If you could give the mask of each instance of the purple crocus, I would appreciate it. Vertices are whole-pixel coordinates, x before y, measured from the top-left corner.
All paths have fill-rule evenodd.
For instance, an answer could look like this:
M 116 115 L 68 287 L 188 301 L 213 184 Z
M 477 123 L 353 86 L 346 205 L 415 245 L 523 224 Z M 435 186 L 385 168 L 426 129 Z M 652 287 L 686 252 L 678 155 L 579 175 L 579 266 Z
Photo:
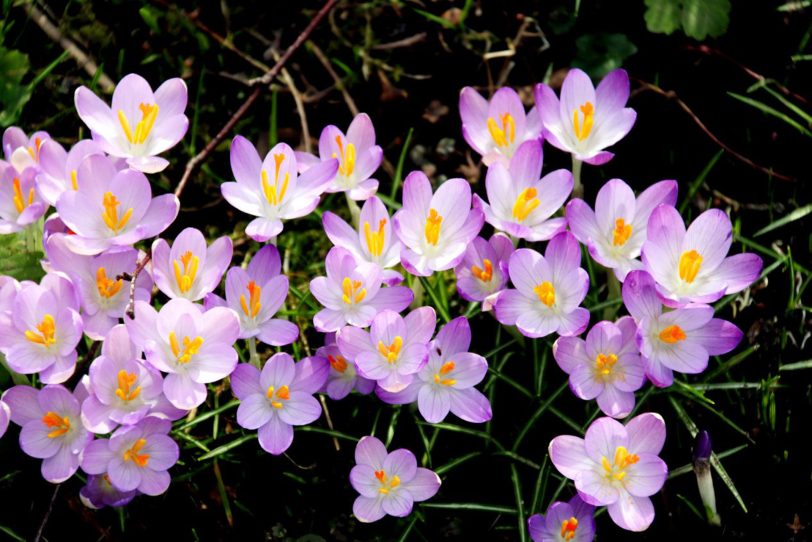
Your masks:
M 441 480 L 436 473 L 428 469 L 418 467 L 414 454 L 406 449 L 398 449 L 388 454 L 383 442 L 372 436 L 364 436 L 358 443 L 355 450 L 356 466 L 350 471 L 350 482 L 354 489 L 360 493 L 353 505 L 353 513 L 358 520 L 365 523 L 377 521 L 387 515 L 402 517 L 408 516 L 412 510 L 414 502 L 424 501 L 434 496 L 440 488 Z
M 152 269 L 155 282 L 159 289 L 170 298 L 184 298 L 194 301 L 199 300 L 216 288 L 231 261 L 233 250 L 231 239 L 226 235 L 217 239 L 207 248 L 206 240 L 202 233 L 194 228 L 185 228 L 175 239 L 171 248 L 164 239 L 156 239 L 152 246 Z
M 481 356 L 468 351 L 471 340 L 471 331 L 467 319 L 462 316 L 452 320 L 441 329 L 430 346 L 428 362 L 422 367 L 409 385 L 399 392 L 388 392 L 381 386 L 375 391 L 383 401 L 392 404 L 407 404 L 417 401 L 420 414 L 430 423 L 441 423 L 450 412 L 464 420 L 473 423 L 481 423 L 490 420 L 492 416 L 491 406 L 487 398 L 473 387 L 481 381 L 487 373 L 488 365 L 486 360 Z
M 77 174 L 81 181 L 77 189 L 64 192 L 57 202 L 56 206 L 61 219 L 75 234 L 66 237 L 69 248 L 77 254 L 94 255 L 114 246 L 129 246 L 141 240 L 156 236 L 169 226 L 176 218 L 179 208 L 179 199 L 173 194 L 166 194 L 153 198 L 149 181 L 142 172 L 130 169 L 118 171 L 111 160 L 101 155 L 89 155 L 80 163 Z
M 574 159 L 594 165 L 601 165 L 611 160 L 614 154 L 604 150 L 624 137 L 631 129 L 636 119 L 636 111 L 625 106 L 629 96 L 630 87 L 628 75 L 625 70 L 617 69 L 606 75 L 596 89 L 588 75 L 579 69 L 571 69 L 563 82 L 560 101 L 553 90 L 545 84 L 538 84 L 535 89 L 535 98 L 544 127 L 543 133 L 545 140 L 561 150 L 571 153 Z
M 116 488 L 111 482 L 108 473 L 98 475 L 89 475 L 85 486 L 80 489 L 79 496 L 82 503 L 88 508 L 99 509 L 106 506 L 115 507 L 125 506 L 138 494 L 138 490 L 122 491 Z
M 698 374 L 706 369 L 710 355 L 721 355 L 734 349 L 743 337 L 742 331 L 733 324 L 721 319 L 713 318 L 714 308 L 703 304 L 690 304 L 681 308 L 665 311 L 656 290 L 654 279 L 646 271 L 634 271 L 628 274 L 622 290 L 622 295 L 625 306 L 637 323 L 637 341 L 648 378 L 658 387 L 667 387 L 673 383 L 673 371 L 689 374 Z
M 310 283 L 310 290 L 314 297 L 325 307 L 314 316 L 314 325 L 319 332 L 335 332 L 346 324 L 361 327 L 368 327 L 377 313 L 386 309 L 390 309 L 396 312 L 402 311 L 412 302 L 414 295 L 410 288 L 403 286 L 381 287 L 382 271 L 376 264 L 366 263 L 357 264 L 352 254 L 344 248 L 334 247 L 328 252 L 325 262 L 327 277 L 315 277 Z
M 18 127 L 13 126 L 6 129 L 3 134 L 2 142 L 4 155 L 10 166 L 18 173 L 22 173 L 27 169 L 39 170 L 40 151 L 43 144 L 50 139 L 49 133 L 43 131 L 39 131 L 34 133 L 29 137 Z
M 707 210 L 697 217 L 686 230 L 682 219 L 677 210 L 672 207 L 661 205 L 651 214 L 648 224 L 647 238 L 642 248 L 642 257 L 645 268 L 657 282 L 657 291 L 668 306 L 679 306 L 688 303 L 710 303 L 726 295 L 742 291 L 759 277 L 763 263 L 760 257 L 752 253 L 745 253 L 727 257 L 732 241 L 732 228 L 730 218 L 723 211 L 716 209 Z
M 410 273 L 427 277 L 434 272 L 453 268 L 462 260 L 466 248 L 478 234 L 484 222 L 484 216 L 480 209 L 471 209 L 471 189 L 469 183 L 463 179 L 448 179 L 433 194 L 430 181 L 424 173 L 415 170 L 405 178 L 403 190 L 403 206 L 393 217 L 394 230 L 402 243 L 401 262 Z
M 676 181 L 668 180 L 657 182 L 643 191 L 637 199 L 629 186 L 621 179 L 611 179 L 599 191 L 596 199 L 594 212 L 582 199 L 574 199 L 567 204 L 566 215 L 569 228 L 579 241 L 587 247 L 593 259 L 602 265 L 613 270 L 617 278 L 622 282 L 629 271 L 643 268 L 642 263 L 637 259 L 646 238 L 648 220 L 655 207 L 661 204 L 672 206 L 676 203 L 678 186 Z
M 118 425 L 132 425 L 149 415 L 175 420 L 183 416 L 186 412 L 171 406 L 163 394 L 163 381 L 160 372 L 143 362 L 141 349 L 131 342 L 126 326 L 119 324 L 111 329 L 102 343 L 102 354 L 92 362 L 89 372 L 92 393 L 82 404 L 82 419 L 85 426 L 95 433 L 109 433 Z
M 455 269 L 457 290 L 465 300 L 482 302 L 482 310 L 487 312 L 491 310 L 500 292 L 505 288 L 508 278 L 508 261 L 514 251 L 514 247 L 511 241 L 505 234 L 496 233 L 489 240 L 479 237 L 475 238 L 466 248 L 464 256 L 462 260 Z
M 294 151 L 285 143 L 279 143 L 270 150 L 262 162 L 256 149 L 248 140 L 238 135 L 231 142 L 231 168 L 236 181 L 223 183 L 221 189 L 224 198 L 237 209 L 255 217 L 246 228 L 246 234 L 257 242 L 264 242 L 276 237 L 283 229 L 282 221 L 305 216 L 314 210 L 318 204 L 320 196 L 334 177 L 338 167 L 338 160 L 332 159 L 316 164 L 299 175 Z
M 164 305 L 159 313 L 146 302 L 135 301 L 135 319 L 126 318 L 126 325 L 132 341 L 136 344 L 143 345 L 147 360 L 153 367 L 168 374 L 163 383 L 164 394 L 172 405 L 180 409 L 189 410 L 204 403 L 207 393 L 206 384 L 223 379 L 233 371 L 239 358 L 233 346 L 239 335 L 239 320 L 234 310 L 218 306 L 204 312 L 202 307 L 182 298 L 176 298 Z
M 668 467 L 658 456 L 663 446 L 666 434 L 664 421 L 660 415 L 655 413 L 645 413 L 631 419 L 625 426 L 612 418 L 604 417 L 595 420 L 587 430 L 584 439 L 567 435 L 555 437 L 548 446 L 551 460 L 560 473 L 573 481 L 583 502 L 596 506 L 607 506 L 610 517 L 619 527 L 632 531 L 642 531 L 648 528 L 654 519 L 654 509 L 650 497 L 662 488 L 668 474 Z
M 403 278 L 399 272 L 388 269 L 400 263 L 401 244 L 393 234 L 391 220 L 385 206 L 378 197 L 372 196 L 364 204 L 361 210 L 358 231 L 354 229 L 337 215 L 326 210 L 322 217 L 323 226 L 326 234 L 334 245 L 346 249 L 355 257 L 357 262 L 368 262 L 376 264 L 383 269 L 383 277 L 384 283 L 391 286 L 402 282 Z
M 498 161 L 488 168 L 485 183 L 489 204 L 477 195 L 474 196 L 474 207 L 482 209 L 486 221 L 496 229 L 503 231 L 514 237 L 534 241 L 546 241 L 558 233 L 565 230 L 567 222 L 563 217 L 552 218 L 570 196 L 573 186 L 573 176 L 568 170 L 560 169 L 552 172 L 541 178 L 542 164 L 542 144 L 538 139 L 522 143 L 507 165 Z
M 28 168 L 21 173 L 16 171 L 13 167 L 8 166 L 0 172 L 0 234 L 14 233 L 22 230 L 40 219 L 48 208 L 48 204 L 44 202 L 36 186 L 36 169 Z
M 589 311 L 579 306 L 585 297 L 589 287 L 589 277 L 585 270 L 579 267 L 581 259 L 580 245 L 571 233 L 565 232 L 557 235 L 547 244 L 544 257 L 532 249 L 519 249 L 512 254 L 509 261 L 509 272 L 511 281 L 516 288 L 503 291 L 499 296 L 494 307 L 495 315 L 498 321 L 506 325 L 515 325 L 523 335 L 534 338 L 545 336 L 555 332 L 562 336 L 576 336 L 586 329 L 589 319 Z
M 338 169 L 326 192 L 346 192 L 352 200 L 365 200 L 376 193 L 379 183 L 376 179 L 371 178 L 382 162 L 383 154 L 381 147 L 375 144 L 375 130 L 371 120 L 367 114 L 362 113 L 354 117 L 345 135 L 337 126 L 329 125 L 323 129 L 319 141 L 319 159 L 305 153 L 296 153 L 297 159 L 308 168 L 320 162 L 334 159 L 338 159 Z
M 62 193 L 68 190 L 77 190 L 80 182 L 78 175 L 79 165 L 85 157 L 94 154 L 104 154 L 101 146 L 93 140 L 82 140 L 76 143 L 67 153 L 56 140 L 46 140 L 42 145 L 40 151 L 40 170 L 37 176 L 37 187 L 45 200 L 51 205 L 55 205 Z
M 176 463 L 179 457 L 179 446 L 168 434 L 172 426 L 171 421 L 148 417 L 133 425 L 123 426 L 116 430 L 109 439 L 99 439 L 92 442 L 86 447 L 82 456 L 81 468 L 90 475 L 106 475 L 113 486 L 123 492 L 136 490 L 141 493 L 155 497 L 165 492 L 169 486 L 171 477 L 167 471 Z
M 134 272 L 140 252 L 130 247 L 117 247 L 95 256 L 84 256 L 73 253 L 68 247 L 66 235 L 55 235 L 48 238 L 45 246 L 50 268 L 68 275 L 76 288 L 82 305 L 82 314 L 85 334 L 94 340 L 102 340 L 114 325 L 123 317 L 129 301 L 132 281 L 124 278 Z M 152 281 L 148 272 L 138 274 L 134 295 L 136 300 L 149 301 L 151 295 Z
M 11 412 L 8 404 L 0 399 L 0 439 L 4 435 L 7 430 L 11 417 Z
M 595 534 L 594 506 L 585 503 L 577 493 L 567 502 L 557 501 L 551 504 L 547 511 L 546 515 L 535 514 L 528 518 L 528 528 L 533 542 L 591 542 Z
M 632 317 L 622 317 L 615 323 L 604 321 L 595 324 L 587 335 L 586 340 L 576 337 L 559 337 L 553 347 L 553 355 L 561 369 L 569 375 L 570 388 L 577 397 L 586 400 L 597 399 L 598 405 L 604 414 L 617 418 L 625 418 L 635 406 L 634 392 L 642 387 L 645 381 L 645 371 L 635 339 L 637 327 Z
M 464 138 L 473 149 L 482 156 L 484 164 L 489 166 L 499 160 L 508 161 L 519 146 L 526 141 L 540 138 L 542 126 L 538 111 L 535 107 L 526 113 L 520 98 L 512 88 L 504 87 L 496 91 L 490 100 L 483 98 L 477 91 L 470 87 L 464 87 L 460 93 L 459 108 L 462 121 L 462 129 Z
M 321 404 L 312 396 L 323 387 L 328 375 L 328 362 L 321 357 L 305 358 L 296 364 L 288 353 L 277 353 L 267 360 L 261 372 L 253 365 L 240 363 L 231 376 L 232 391 L 240 401 L 237 413 L 237 421 L 243 427 L 250 430 L 258 429 L 259 445 L 270 454 L 279 455 L 289 448 L 293 439 L 293 426 L 309 425 L 321 415 Z
M 39 284 L 24 284 L 16 295 L 10 312 L 0 313 L 0 349 L 6 356 L 6 361 L 11 369 L 20 374 L 38 373 L 42 382 L 48 384 L 58 384 L 64 382 L 74 373 L 77 356 L 76 347 L 82 336 L 82 319 L 79 313 L 79 304 L 75 289 L 71 282 L 61 274 L 48 273 Z
M 28 455 L 35 458 L 43 459 L 41 470 L 43 477 L 49 482 L 60 483 L 71 477 L 79 467 L 81 452 L 92 438 L 92 434 L 83 427 L 80 416 L 80 392 L 73 394 L 61 385 L 49 385 L 39 390 L 23 384 L 7 389 L 1 398 L 11 410 L 11 421 L 22 427 L 19 439 L 21 449 Z
M 373 392 L 376 382 L 359 375 L 354 361 L 345 357 L 341 352 L 336 342 L 335 333 L 330 333 L 325 336 L 325 345 L 316 351 L 316 356 L 326 359 L 331 365 L 323 391 L 333 400 L 343 399 L 355 389 L 359 393 L 365 395 Z
M 165 81 L 155 92 L 144 78 L 136 74 L 127 74 L 117 85 L 112 96 L 112 108 L 86 87 L 82 86 L 76 90 L 74 100 L 78 115 L 91 131 L 92 136 L 108 154 L 125 159 L 131 168 L 147 173 L 158 173 L 169 165 L 168 160 L 156 156 L 176 145 L 184 136 L 188 128 L 188 119 L 184 113 L 187 103 L 187 87 L 181 78 L 173 78 Z
M 343 327 L 337 334 L 336 340 L 341 352 L 345 357 L 354 361 L 360 374 L 366 378 L 377 381 L 378 386 L 389 392 L 399 392 L 408 386 L 413 380 L 415 375 L 427 362 L 429 351 L 429 342 L 434 332 L 436 324 L 436 314 L 432 307 L 419 307 L 403 317 L 391 310 L 380 311 L 372 321 L 369 332 L 350 326 Z

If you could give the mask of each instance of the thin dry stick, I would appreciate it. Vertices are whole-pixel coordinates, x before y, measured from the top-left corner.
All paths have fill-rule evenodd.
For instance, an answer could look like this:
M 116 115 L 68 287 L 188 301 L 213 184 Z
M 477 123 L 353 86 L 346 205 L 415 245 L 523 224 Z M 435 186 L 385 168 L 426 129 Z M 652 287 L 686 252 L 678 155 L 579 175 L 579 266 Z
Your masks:
M 207 158 L 219 144 L 231 131 L 236 124 L 258 98 L 263 88 L 268 85 L 274 79 L 291 56 L 304 42 L 333 6 L 337 0 L 327 0 L 323 6 L 297 38 L 288 48 L 272 68 L 260 78 L 251 80 L 254 89 L 243 103 L 211 141 L 197 154 L 188 161 L 181 179 L 175 191 L 175 195 L 179 197 L 197 166 Z
M 55 487 L 47 509 L 42 521 L 39 527 L 36 535 L 33 542 L 38 542 L 42 539 L 42 534 L 52 511 L 58 492 L 62 484 L 57 484 Z
M 302 95 L 289 72 L 286 68 L 282 68 L 281 73 L 283 81 L 290 91 L 295 103 L 301 126 L 305 152 L 309 153 L 312 151 L 312 147 L 308 123 Z M 274 47 L 270 49 L 271 53 L 277 62 L 279 59 L 279 54 Z
M 134 318 L 134 309 L 136 286 L 138 276 L 150 261 L 151 257 L 151 253 L 146 253 L 142 259 L 137 265 L 131 277 L 129 277 L 131 281 L 129 296 L 129 301 L 125 311 L 125 313 L 130 319 Z M 118 278 L 128 278 L 123 276 Z
M 330 61 L 319 47 L 313 41 L 308 41 L 307 46 L 314 54 L 324 67 L 333 80 L 337 89 L 341 92 L 344 100 L 353 116 L 356 116 L 360 113 L 353 99 L 346 89 L 343 81 L 338 75 L 333 68 Z
M 769 168 L 759 165 L 747 157 L 739 153 L 720 140 L 716 135 L 712 133 L 687 104 L 680 99 L 674 91 L 667 91 L 653 84 L 637 79 L 636 80 L 641 86 L 643 90 L 649 90 L 676 102 L 682 110 L 686 112 L 705 134 L 719 146 L 732 156 L 747 165 L 771 177 L 784 181 L 791 182 L 796 182 L 794 178 L 777 172 Z

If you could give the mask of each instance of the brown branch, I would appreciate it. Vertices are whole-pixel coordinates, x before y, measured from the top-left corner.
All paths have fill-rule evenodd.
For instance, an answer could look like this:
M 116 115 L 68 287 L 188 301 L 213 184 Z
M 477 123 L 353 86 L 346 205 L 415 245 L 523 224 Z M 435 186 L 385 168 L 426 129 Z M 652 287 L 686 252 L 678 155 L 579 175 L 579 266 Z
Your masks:
M 359 110 L 349 92 L 347 91 L 343 81 L 334 70 L 330 61 L 318 46 L 313 41 L 308 41 L 307 46 L 314 54 L 334 81 L 336 88 L 340 91 L 347 106 L 350 110 L 353 116 L 357 116 L 359 114 Z
M 409 47 L 415 44 L 425 41 L 427 37 L 427 32 L 422 32 L 400 40 L 387 43 L 371 45 L 371 50 L 390 50 L 405 47 Z
M 125 311 L 125 313 L 130 319 L 134 318 L 134 309 L 136 286 L 138 276 L 144 269 L 151 259 L 151 253 L 146 253 L 142 259 L 137 265 L 133 273 L 130 278 L 131 281 L 129 295 L 129 301 Z
M 668 99 L 675 101 L 680 108 L 689 115 L 696 125 L 713 141 L 733 157 L 747 165 L 771 177 L 784 181 L 795 183 L 796 179 L 760 165 L 749 158 L 736 151 L 723 142 L 712 132 L 707 127 L 684 101 L 681 100 L 674 91 L 667 91 L 653 84 L 638 79 L 634 79 L 642 86 L 641 90 L 647 90 L 652 91 Z
M 263 87 L 267 87 L 278 74 L 291 56 L 306 40 L 323 18 L 335 4 L 336 0 L 327 0 L 319 11 L 291 45 L 287 49 L 273 67 L 266 74 L 259 78 L 251 80 L 251 85 L 255 87 L 243 103 L 215 136 L 202 150 L 187 162 L 183 175 L 175 191 L 177 198 L 181 195 L 193 172 L 214 150 L 219 144 L 231 131 L 236 124 L 245 114 L 254 102 L 258 99 Z

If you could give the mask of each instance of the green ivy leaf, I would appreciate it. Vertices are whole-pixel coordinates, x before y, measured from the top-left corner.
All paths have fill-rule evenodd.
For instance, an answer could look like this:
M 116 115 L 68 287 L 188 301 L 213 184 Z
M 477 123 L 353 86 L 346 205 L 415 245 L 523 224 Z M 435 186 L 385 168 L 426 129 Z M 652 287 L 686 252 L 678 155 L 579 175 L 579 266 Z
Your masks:
M 582 69 L 592 77 L 597 79 L 601 78 L 611 71 L 622 66 L 623 62 L 630 56 L 637 52 L 636 46 L 623 34 L 596 33 L 583 35 L 576 40 L 576 54 L 573 65 Z
M 687 36 L 700 40 L 704 40 L 707 36 L 716 37 L 723 35 L 726 31 L 729 23 L 729 14 L 731 7 L 730 0 L 683 0 L 682 21 L 683 30 Z
M 645 4 L 647 8 L 644 17 L 648 30 L 655 33 L 661 33 L 669 35 L 681 27 L 681 0 L 645 0 Z

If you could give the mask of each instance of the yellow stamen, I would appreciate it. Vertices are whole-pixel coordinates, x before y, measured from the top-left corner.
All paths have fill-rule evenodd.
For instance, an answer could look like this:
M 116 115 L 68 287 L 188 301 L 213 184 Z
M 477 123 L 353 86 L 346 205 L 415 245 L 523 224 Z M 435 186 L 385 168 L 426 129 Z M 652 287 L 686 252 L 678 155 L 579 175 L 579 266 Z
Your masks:
M 613 231 L 613 246 L 623 246 L 631 236 L 633 229 L 631 224 L 627 224 L 623 218 L 618 218 L 615 222 L 615 227 Z
M 145 453 L 139 453 L 140 451 L 147 443 L 146 439 L 140 437 L 129 449 L 124 452 L 123 457 L 124 461 L 131 461 L 139 467 L 146 467 L 149 461 L 150 455 Z
M 455 367 L 455 362 L 451 361 L 448 361 L 441 366 L 437 373 L 434 374 L 434 382 L 441 385 L 448 386 L 452 386 L 456 383 L 456 379 L 446 378 L 441 377 L 444 376 L 453 371 Z
M 136 398 L 140 395 L 141 387 L 139 386 L 135 387 L 135 389 L 130 389 L 137 380 L 137 375 L 134 373 L 127 373 L 127 370 L 122 369 L 117 374 L 118 387 L 115 391 L 116 396 L 125 401 L 130 401 Z
M 667 343 L 672 344 L 686 339 L 687 337 L 685 333 L 680 326 L 676 325 L 671 325 L 664 329 L 660 332 L 659 337 L 662 341 Z
M 626 448 L 622 446 L 617 446 L 613 463 L 610 463 L 606 457 L 602 455 L 602 465 L 605 471 L 605 477 L 611 481 L 622 481 L 626 474 L 628 467 L 638 462 L 640 458 L 635 454 L 629 454 Z
M 273 386 L 269 386 L 266 393 L 267 398 L 271 400 L 271 404 L 274 408 L 279 409 L 283 408 L 284 404 L 280 401 L 286 401 L 290 399 L 289 387 L 287 385 L 283 385 L 277 389 Z
M 71 170 L 71 177 L 72 187 L 74 191 L 78 191 L 78 183 L 77 170 L 73 169 L 75 170 Z
M 47 350 L 52 345 L 56 343 L 55 330 L 55 321 L 52 315 L 46 313 L 40 323 L 36 325 L 37 331 L 29 330 L 25 331 L 25 336 L 30 342 L 44 346 Z
M 387 494 L 393 489 L 400 485 L 400 478 L 396 475 L 391 477 L 391 479 L 388 479 L 384 470 L 375 471 L 375 475 L 378 480 L 381 484 L 381 488 L 378 490 L 382 494 Z
M 100 296 L 108 299 L 113 297 L 119 293 L 123 286 L 123 280 L 121 279 L 113 280 L 107 277 L 105 268 L 100 266 L 97 270 L 96 279 L 97 289 Z
M 26 149 L 31 158 L 35 161 L 39 162 L 39 154 L 41 146 L 43 142 L 42 138 L 36 137 L 35 140 L 35 147 L 27 147 Z
M 177 339 L 175 332 L 171 331 L 169 335 L 169 340 L 171 349 L 178 363 L 184 364 L 189 363 L 194 355 L 197 354 L 204 342 L 203 338 L 198 336 L 191 340 L 188 336 L 184 336 L 182 343 L 182 351 L 180 344 Z
M 380 219 L 377 232 L 373 232 L 369 222 L 365 220 L 364 227 L 364 232 L 368 250 L 372 256 L 377 257 L 381 255 L 384 247 L 384 227 L 387 223 L 387 219 Z
M 512 214 L 515 219 L 520 222 L 524 221 L 540 204 L 540 200 L 537 196 L 537 188 L 529 187 L 524 189 L 516 199 L 513 208 Z
M 150 104 L 140 103 L 139 108 L 142 118 L 136 125 L 134 133 L 129 122 L 123 110 L 119 109 L 117 114 L 118 119 L 126 138 L 130 144 L 143 144 L 149 136 L 157 118 L 159 107 L 155 104 Z
M 431 207 L 428 217 L 426 218 L 425 231 L 425 237 L 427 242 L 432 245 L 436 246 L 439 238 L 443 217 L 439 215 L 435 209 Z
M 174 273 L 178 287 L 182 293 L 188 292 L 191 288 L 195 279 L 199 264 L 199 257 L 193 255 L 192 251 L 187 251 L 181 255 L 180 264 L 177 259 L 173 261 Z
M 572 540 L 575 536 L 578 525 L 578 520 L 574 517 L 570 517 L 569 519 L 562 521 L 562 525 L 560 533 L 561 537 L 566 541 Z
M 688 283 L 692 283 L 695 279 L 700 270 L 703 259 L 701 255 L 695 250 L 691 250 L 683 253 L 680 258 L 678 270 L 680 278 Z
M 579 141 L 582 141 L 588 137 L 593 127 L 594 119 L 594 108 L 591 102 L 587 101 L 577 109 L 573 111 L 573 122 L 574 134 Z M 579 110 L 583 117 L 583 126 L 579 122 Z
M 362 287 L 362 281 L 352 281 L 349 277 L 345 277 L 342 282 L 342 289 L 343 293 L 342 298 L 344 302 L 349 305 L 354 304 L 358 304 L 362 302 L 366 295 L 366 289 Z
M 500 147 L 506 147 L 512 144 L 515 139 L 515 121 L 510 113 L 505 113 L 500 117 L 501 123 L 501 127 L 498 125 L 496 120 L 492 117 L 488 117 L 487 125 L 489 132 L 496 145 Z
M 106 225 L 115 233 L 119 233 L 126 225 L 130 219 L 133 212 L 133 208 L 129 208 L 119 220 L 118 207 L 121 203 L 112 192 L 108 191 L 104 193 L 102 204 L 104 208 L 102 217 Z
M 383 342 L 379 340 L 378 345 L 378 350 L 381 355 L 386 358 L 387 362 L 391 364 L 395 363 L 397 360 L 403 344 L 403 340 L 401 336 L 396 336 L 391 344 L 387 346 Z
M 53 430 L 47 434 L 48 438 L 55 438 L 65 434 L 70 430 L 71 426 L 69 416 L 61 417 L 56 413 L 52 411 L 48 411 L 41 420 L 48 428 L 52 428 Z
M 261 176 L 263 191 L 267 201 L 272 205 L 276 206 L 280 204 L 284 198 L 290 179 L 290 173 L 286 173 L 281 187 L 279 187 L 279 176 L 282 164 L 284 160 L 284 153 L 274 154 L 275 168 L 275 180 L 273 184 L 270 184 L 266 170 L 261 170 Z
M 252 318 L 256 317 L 261 308 L 260 295 L 261 297 L 261 287 L 257 285 L 254 281 L 249 281 L 247 288 L 249 295 L 249 299 L 247 303 L 244 293 L 240 295 L 240 304 L 243 311 L 246 316 Z
M 342 138 L 339 134 L 335 139 L 339 149 L 339 158 L 340 156 L 338 174 L 345 177 L 350 177 L 354 171 L 354 169 L 356 158 L 356 150 L 354 144 L 348 143 L 345 149 Z M 336 154 L 333 152 L 333 158 L 336 158 Z
M 330 364 L 333 369 L 340 373 L 344 373 L 348 366 L 346 359 L 340 355 L 333 356 L 329 354 L 327 357 Z
M 21 184 L 19 178 L 15 177 L 13 180 L 13 189 L 14 193 L 13 200 L 16 209 L 18 213 L 22 213 L 25 208 L 33 203 L 35 191 L 33 187 L 29 189 L 26 201 L 22 193 Z
M 615 365 L 618 359 L 617 355 L 613 353 L 607 355 L 601 352 L 596 358 L 595 364 L 595 368 L 600 375 L 607 376 L 611 374 L 613 366 Z
M 534 286 L 534 291 L 538 297 L 540 301 L 549 307 L 552 307 L 555 302 L 555 291 L 554 287 L 550 281 L 544 281 L 535 287 Z
M 475 265 L 471 267 L 471 274 L 483 282 L 490 282 L 493 276 L 493 269 L 492 262 L 487 258 L 483 260 L 483 269 Z

